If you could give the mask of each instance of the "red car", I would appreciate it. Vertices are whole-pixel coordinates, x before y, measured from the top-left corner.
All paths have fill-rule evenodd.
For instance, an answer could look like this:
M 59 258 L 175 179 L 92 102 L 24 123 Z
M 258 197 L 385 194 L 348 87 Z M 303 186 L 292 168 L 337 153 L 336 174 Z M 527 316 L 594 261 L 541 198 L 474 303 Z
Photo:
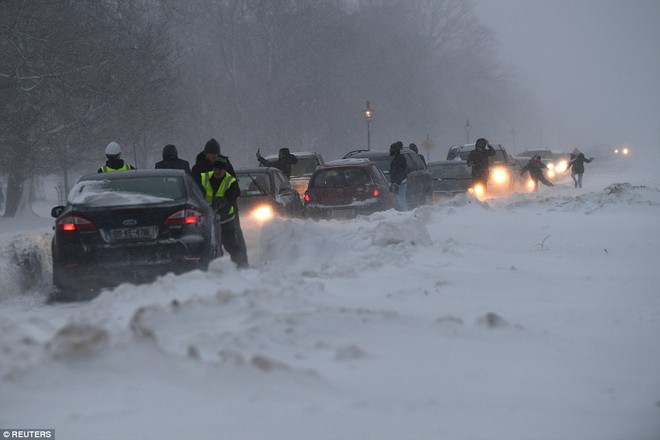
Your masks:
M 373 162 L 367 159 L 342 159 L 329 162 L 317 169 L 312 176 L 304 196 L 306 217 L 317 219 L 340 219 L 353 218 L 359 215 L 368 215 L 378 211 L 388 210 L 394 207 L 394 196 L 389 190 L 389 182 L 379 167 Z

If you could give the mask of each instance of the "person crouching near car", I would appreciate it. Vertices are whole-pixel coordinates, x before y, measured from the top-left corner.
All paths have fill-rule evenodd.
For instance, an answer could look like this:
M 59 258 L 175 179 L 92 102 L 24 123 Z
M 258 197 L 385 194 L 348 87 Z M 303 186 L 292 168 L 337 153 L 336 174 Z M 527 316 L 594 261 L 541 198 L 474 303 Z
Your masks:
M 236 178 L 228 172 L 228 160 L 220 155 L 214 160 L 211 172 L 201 174 L 201 182 L 207 201 L 213 208 L 216 216 L 216 220 L 219 224 L 222 247 L 230 254 L 230 259 L 239 267 L 247 267 L 248 263 L 246 246 L 240 226 L 238 215 L 237 202 L 240 192 Z
M 407 164 L 405 158 L 401 152 L 403 145 L 401 141 L 391 144 L 389 153 L 392 158 L 390 165 L 390 191 L 395 194 L 395 199 L 396 209 L 399 211 L 407 211 L 408 209 L 406 197 L 407 185 Z

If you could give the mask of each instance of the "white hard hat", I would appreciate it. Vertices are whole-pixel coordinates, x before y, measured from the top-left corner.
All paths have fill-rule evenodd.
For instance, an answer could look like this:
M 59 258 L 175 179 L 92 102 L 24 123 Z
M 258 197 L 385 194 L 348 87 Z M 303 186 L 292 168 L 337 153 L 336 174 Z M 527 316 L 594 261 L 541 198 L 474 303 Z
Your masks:
M 113 141 L 108 144 L 105 150 L 105 154 L 109 156 L 116 156 L 120 155 L 122 151 L 121 147 L 118 143 Z

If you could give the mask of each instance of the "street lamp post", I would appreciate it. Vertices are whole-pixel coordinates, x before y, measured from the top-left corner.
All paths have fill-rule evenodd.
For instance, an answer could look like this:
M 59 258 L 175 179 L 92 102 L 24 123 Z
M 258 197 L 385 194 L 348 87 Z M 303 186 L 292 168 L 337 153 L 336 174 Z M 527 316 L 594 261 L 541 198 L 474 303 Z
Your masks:
M 373 115 L 373 110 L 370 106 L 370 103 L 367 99 L 365 109 L 363 110 L 363 114 L 367 122 L 367 150 L 370 151 L 370 125 L 371 119 Z
M 467 141 L 466 143 L 470 144 L 469 143 L 469 134 L 471 127 L 469 120 L 468 118 L 465 125 L 465 126 Z

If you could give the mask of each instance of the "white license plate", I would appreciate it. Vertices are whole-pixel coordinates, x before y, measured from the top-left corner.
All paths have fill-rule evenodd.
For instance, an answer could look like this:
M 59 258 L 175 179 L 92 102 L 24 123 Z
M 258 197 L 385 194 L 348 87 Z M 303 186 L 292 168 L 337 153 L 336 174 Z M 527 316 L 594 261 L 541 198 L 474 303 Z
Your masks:
M 343 209 L 339 210 L 331 210 L 329 215 L 333 218 L 352 218 L 356 216 L 355 211 L 354 209 Z
M 157 231 L 157 226 L 148 226 L 146 227 L 125 228 L 113 229 L 111 231 L 111 238 L 114 240 L 137 239 L 151 239 L 156 237 Z

